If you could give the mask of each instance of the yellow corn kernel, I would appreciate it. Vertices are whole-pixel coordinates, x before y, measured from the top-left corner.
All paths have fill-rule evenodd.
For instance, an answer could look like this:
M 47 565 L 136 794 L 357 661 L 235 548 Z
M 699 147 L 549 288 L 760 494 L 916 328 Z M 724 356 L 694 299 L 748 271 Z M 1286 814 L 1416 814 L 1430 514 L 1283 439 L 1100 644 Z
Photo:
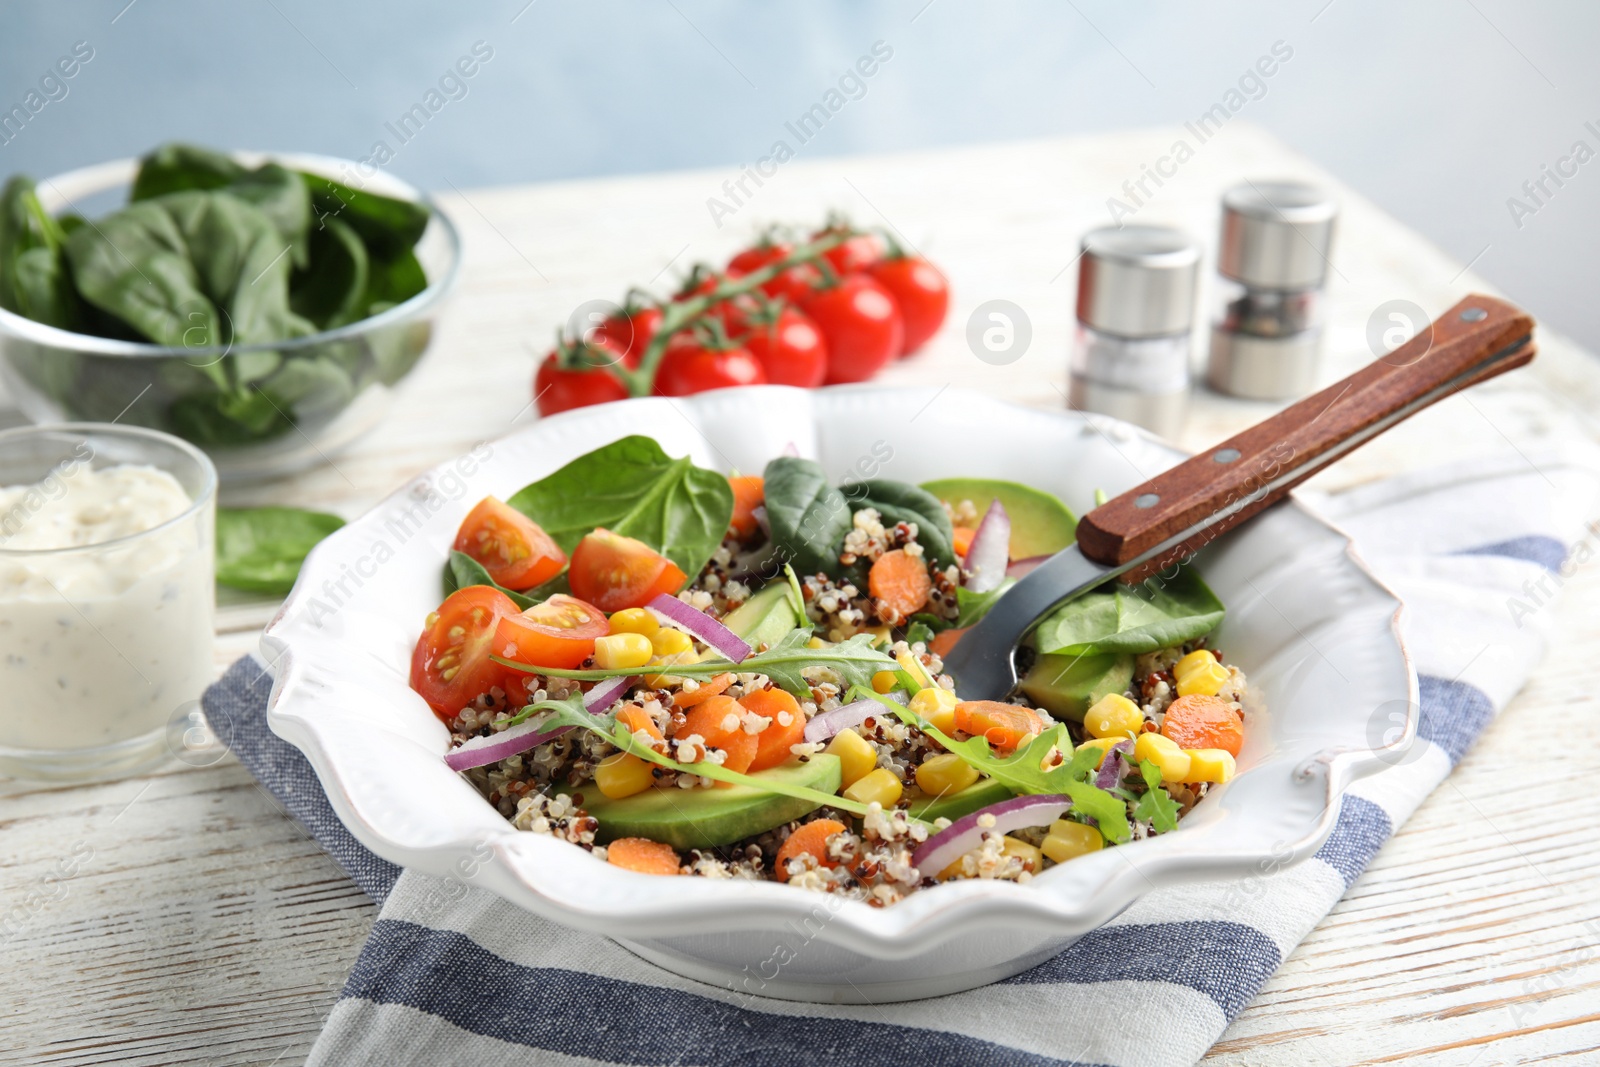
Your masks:
M 653 765 L 630 753 L 617 752 L 601 761 L 594 769 L 594 779 L 602 794 L 611 799 L 620 799 L 640 793 L 652 787 L 655 781 L 652 771 Z
M 896 653 L 895 659 L 901 667 L 920 685 L 926 687 L 936 687 L 936 683 L 918 657 L 907 650 Z
M 808 649 L 817 650 L 826 648 L 831 646 L 831 643 L 821 638 L 814 636 L 807 641 L 806 646 Z
M 660 622 L 653 613 L 643 608 L 626 608 L 613 613 L 609 618 L 610 633 L 632 633 L 639 634 L 650 639 L 661 630 Z
M 875 627 L 869 627 L 864 631 L 872 636 L 874 646 L 885 646 L 892 642 L 892 632 L 890 627 L 886 625 L 880 625 Z
M 642 634 L 631 632 L 622 632 L 600 637 L 595 642 L 594 656 L 597 666 L 602 669 L 629 669 L 645 665 L 652 659 L 653 649 L 650 640 Z
M 1098 749 L 1099 755 L 1095 765 L 1097 771 L 1103 764 L 1108 748 L 1124 738 L 1112 737 L 1104 737 L 1090 738 L 1078 746 L 1078 751 L 1088 748 Z
M 1189 772 L 1183 780 L 1188 782 L 1226 783 L 1236 774 L 1236 762 L 1232 754 L 1222 749 L 1183 750 L 1190 760 Z
M 1178 661 L 1172 671 L 1179 696 L 1198 695 L 1215 696 L 1230 677 L 1228 669 L 1220 664 L 1209 650 L 1202 649 L 1188 654 Z
M 1144 720 L 1142 710 L 1126 697 L 1119 694 L 1107 694 L 1094 704 L 1085 715 L 1084 726 L 1087 733 L 1096 738 L 1111 737 L 1122 738 L 1130 736 L 1139 730 Z
M 878 694 L 887 694 L 900 684 L 897 675 L 890 671 L 877 671 L 872 678 L 872 687 Z
M 670 628 L 659 628 L 656 633 L 648 637 L 655 655 L 663 659 L 689 651 L 693 643 L 689 636 L 681 630 Z
M 1022 840 L 1009 836 L 1005 836 L 1002 843 L 1004 854 L 1021 860 L 1025 869 L 1031 873 L 1037 873 L 1043 866 L 1043 858 L 1040 849 Z
M 1104 839 L 1098 830 L 1081 823 L 1065 820 L 1055 820 L 1041 846 L 1041 852 L 1054 863 L 1063 863 L 1070 859 L 1099 850 L 1104 847 Z
M 935 686 L 922 689 L 909 699 L 908 708 L 919 717 L 933 722 L 936 727 L 948 735 L 954 730 L 954 709 L 959 701 L 957 697 L 952 691 Z
M 1181 681 L 1189 672 L 1217 663 L 1214 653 L 1206 649 L 1199 649 L 1183 656 L 1173 665 L 1171 672 L 1173 679 Z
M 1162 781 L 1178 783 L 1188 781 L 1192 762 L 1190 756 L 1173 741 L 1158 732 L 1140 733 L 1135 743 L 1134 755 L 1135 761 L 1149 761 L 1155 764 L 1161 772 Z
M 869 772 L 843 790 L 843 795 L 848 799 L 864 804 L 869 804 L 875 801 L 879 803 L 886 809 L 893 807 L 899 800 L 903 791 L 902 783 L 894 773 L 884 768 L 879 768 Z
M 918 787 L 926 793 L 935 796 L 957 792 L 970 786 L 978 780 L 979 774 L 975 769 L 959 756 L 953 753 L 943 753 L 929 758 L 917 767 L 915 777 Z
M 846 728 L 835 735 L 823 752 L 839 757 L 841 765 L 842 785 L 848 788 L 869 774 L 876 766 L 877 752 L 862 736 L 853 729 Z

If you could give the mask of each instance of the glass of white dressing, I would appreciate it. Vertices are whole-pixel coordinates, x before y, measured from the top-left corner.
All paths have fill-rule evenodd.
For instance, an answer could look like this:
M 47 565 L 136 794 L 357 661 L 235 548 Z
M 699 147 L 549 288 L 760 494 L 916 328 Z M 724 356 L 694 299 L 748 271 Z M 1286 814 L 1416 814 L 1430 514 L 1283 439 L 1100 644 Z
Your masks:
M 154 430 L 105 424 L 59 424 L 0 431 L 0 777 L 68 781 L 113 777 L 153 767 L 169 758 L 168 723 L 187 719 L 213 674 L 214 540 L 217 474 L 210 460 L 190 443 Z

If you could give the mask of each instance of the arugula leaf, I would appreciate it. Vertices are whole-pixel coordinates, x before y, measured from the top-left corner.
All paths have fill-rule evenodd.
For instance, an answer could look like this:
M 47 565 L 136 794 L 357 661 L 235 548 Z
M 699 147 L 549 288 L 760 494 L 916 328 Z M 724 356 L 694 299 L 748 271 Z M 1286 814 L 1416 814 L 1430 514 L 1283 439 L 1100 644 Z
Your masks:
M 505 594 L 521 609 L 525 610 L 533 606 L 537 601 L 528 595 L 511 590 L 496 583 L 482 565 L 470 556 L 458 550 L 452 550 L 444 574 L 444 584 L 446 596 L 462 588 L 477 585 L 489 586 Z
M 809 631 L 803 628 L 791 631 L 764 652 L 756 653 L 737 663 L 718 657 L 691 663 L 673 663 L 670 673 L 674 676 L 704 681 L 726 672 L 765 674 L 776 685 L 803 699 L 810 699 L 810 687 L 801 673 L 808 668 L 827 667 L 839 674 L 846 687 L 868 685 L 873 674 L 881 670 L 897 670 L 899 666 L 894 659 L 873 649 L 871 634 L 858 634 L 843 643 L 821 648 L 808 648 Z M 639 668 L 569 670 L 532 666 L 494 655 L 496 662 L 533 673 L 585 681 L 595 681 L 638 674 Z
M 513 726 L 537 714 L 541 716 L 541 730 L 563 726 L 586 730 L 604 737 L 621 750 L 668 769 L 813 802 L 819 807 L 828 806 L 860 816 L 867 815 L 868 805 L 839 795 L 831 794 L 782 780 L 768 779 L 729 770 L 710 762 L 683 764 L 639 743 L 625 725 L 617 723 L 613 713 L 593 714 L 583 707 L 581 693 L 561 700 L 548 700 L 526 707 L 506 723 Z
M 587 453 L 513 495 L 506 503 L 534 519 L 569 555 L 583 536 L 599 526 L 645 542 L 668 557 L 692 580 L 699 574 L 727 532 L 733 509 L 733 494 L 724 475 L 695 466 L 687 457 L 670 458 L 653 439 L 634 434 Z
M 933 639 L 935 632 L 929 625 L 918 616 L 913 616 L 907 629 L 905 638 L 909 645 L 921 642 L 925 644 Z
M 955 627 L 970 627 L 980 621 L 1007 590 L 1016 583 L 1016 579 L 1007 577 L 993 590 L 982 593 L 973 592 L 963 587 L 957 587 L 957 602 L 959 614 Z
M 764 471 L 764 499 L 773 541 L 780 557 L 802 573 L 836 575 L 840 572 L 839 553 L 844 538 L 852 526 L 852 508 L 842 493 L 832 486 L 821 465 L 812 460 L 781 455 L 769 462 Z
M 869 506 L 879 512 L 885 528 L 900 522 L 915 523 L 918 529 L 917 540 L 929 557 L 943 568 L 957 562 L 953 547 L 953 527 L 942 503 L 932 494 L 917 486 L 889 479 L 878 479 L 843 484 L 839 492 L 848 500 L 851 512 Z
M 305 556 L 325 537 L 344 525 L 344 520 L 335 515 L 284 507 L 261 507 L 245 509 L 219 508 L 216 517 L 216 579 L 218 583 L 247 591 L 275 595 L 286 594 L 293 586 Z
M 1138 801 L 1133 810 L 1134 819 L 1149 822 L 1157 832 L 1166 832 L 1176 829 L 1179 806 L 1161 785 L 1162 775 L 1159 766 L 1151 761 L 1139 761 L 1139 769 L 1148 790 Z
M 1045 619 L 1033 634 L 1038 651 L 1049 654 L 1141 653 L 1172 647 L 1206 634 L 1221 623 L 1225 607 L 1192 569 L 1185 566 L 1172 579 L 1153 578 L 1134 586 L 1117 581 L 1068 602 Z

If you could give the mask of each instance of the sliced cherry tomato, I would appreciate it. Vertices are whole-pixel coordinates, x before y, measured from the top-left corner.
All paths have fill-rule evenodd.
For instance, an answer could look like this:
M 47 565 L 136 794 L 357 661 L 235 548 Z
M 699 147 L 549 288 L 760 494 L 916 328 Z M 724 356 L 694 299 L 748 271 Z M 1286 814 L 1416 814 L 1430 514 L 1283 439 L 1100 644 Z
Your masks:
M 848 225 L 838 224 L 826 227 L 813 235 L 813 239 L 847 232 L 851 234 L 845 241 L 822 254 L 838 275 L 842 277 L 849 274 L 866 270 L 884 257 L 883 242 L 875 235 L 863 232 L 854 232 Z
M 440 719 L 447 722 L 475 699 L 502 684 L 508 670 L 490 659 L 499 620 L 518 611 L 516 604 L 505 594 L 489 586 L 471 586 L 452 593 L 439 608 L 417 642 L 411 664 L 410 683 Z
M 809 388 L 821 385 L 826 375 L 828 355 L 827 344 L 818 326 L 800 310 L 783 305 L 771 313 L 752 316 L 740 341 L 762 366 L 768 382 Z
M 741 539 L 747 539 L 759 529 L 759 524 L 754 514 L 754 509 L 764 504 L 764 478 L 759 475 L 747 475 L 728 478 L 734 497 L 734 509 L 729 529 Z
M 504 658 L 537 666 L 561 669 L 575 669 L 592 655 L 596 639 L 609 634 L 609 624 L 604 610 L 583 600 L 562 594 L 556 594 L 522 612 L 508 614 L 500 619 L 494 636 L 494 652 Z
M 569 571 L 569 581 L 574 594 L 609 614 L 627 608 L 644 606 L 657 595 L 676 593 L 682 586 L 687 577 L 678 566 L 639 540 L 598 528 L 582 539 L 573 551 Z
M 762 366 L 747 349 L 736 346 L 722 349 L 711 347 L 687 334 L 673 338 L 658 366 L 654 386 L 655 394 L 665 396 L 683 396 L 719 388 L 766 383 L 767 379 Z
M 552 351 L 538 369 L 534 382 L 534 397 L 540 414 L 548 416 L 563 411 L 627 398 L 629 394 L 625 385 L 615 374 L 605 368 L 567 368 L 560 365 L 558 355 Z
M 801 310 L 814 321 L 824 336 L 827 349 L 828 367 L 825 380 L 828 384 L 866 381 L 898 355 L 903 345 L 904 329 L 899 309 L 889 291 L 872 277 L 864 274 L 851 274 L 834 286 L 819 290 L 804 301 Z
M 786 269 L 759 286 L 760 291 L 771 297 L 782 297 L 793 303 L 799 303 L 821 279 L 821 273 L 814 264 L 802 263 Z M 756 245 L 739 253 L 730 260 L 727 270 L 728 277 L 735 278 L 751 273 L 788 255 L 793 251 L 793 245 L 782 242 L 770 242 Z
M 454 547 L 483 565 L 496 584 L 519 591 L 533 588 L 554 577 L 566 565 L 566 556 L 545 531 L 525 515 L 490 495 L 484 498 L 468 515 L 459 530 Z
M 900 355 L 913 353 L 938 332 L 947 314 L 950 296 L 948 282 L 940 271 L 927 261 L 916 256 L 902 256 L 881 261 L 867 271 L 892 294 L 901 312 L 904 324 L 904 337 Z

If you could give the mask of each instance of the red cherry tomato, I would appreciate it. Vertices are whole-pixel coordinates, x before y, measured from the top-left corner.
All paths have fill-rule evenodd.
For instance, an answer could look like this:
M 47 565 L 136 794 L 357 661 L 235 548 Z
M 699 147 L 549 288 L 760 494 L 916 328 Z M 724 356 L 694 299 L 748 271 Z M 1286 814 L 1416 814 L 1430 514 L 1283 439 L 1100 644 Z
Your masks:
M 758 287 L 768 297 L 782 297 L 796 304 L 808 295 L 821 278 L 821 273 L 813 264 L 805 263 L 788 268 Z M 756 245 L 739 253 L 728 263 L 727 276 L 734 278 L 749 274 L 792 253 L 793 245 L 781 242 Z
M 907 355 L 917 350 L 938 331 L 947 314 L 950 296 L 948 282 L 939 270 L 926 260 L 915 256 L 902 256 L 882 261 L 870 268 L 868 272 L 892 294 L 901 312 L 904 324 L 904 338 L 901 355 Z
M 540 414 L 546 416 L 571 409 L 627 398 L 629 394 L 621 380 L 609 370 L 602 368 L 563 368 L 560 364 L 556 353 L 551 352 L 540 366 L 534 381 L 534 397 Z
M 545 531 L 525 515 L 493 496 L 481 500 L 467 516 L 459 530 L 454 547 L 483 565 L 496 584 L 519 591 L 533 588 L 554 577 L 566 565 L 566 556 Z
M 683 396 L 719 388 L 766 383 L 767 378 L 762 366 L 748 350 L 737 346 L 721 349 L 707 346 L 688 333 L 676 337 L 669 344 L 657 369 L 654 390 L 658 396 Z
M 874 234 L 852 232 L 846 226 L 829 226 L 812 235 L 814 239 L 846 232 L 852 233 L 844 242 L 823 253 L 823 257 L 840 277 L 868 269 L 884 257 L 883 242 Z
M 417 642 L 411 664 L 410 683 L 440 719 L 447 722 L 475 699 L 504 683 L 507 669 L 489 659 L 500 619 L 518 612 L 516 604 L 502 592 L 487 586 L 471 586 L 452 593 L 439 608 Z
M 827 344 L 816 324 L 803 313 L 792 307 L 784 306 L 774 314 L 750 323 L 740 342 L 761 364 L 768 382 L 809 388 L 821 385 L 826 375 L 828 356 Z
M 674 301 L 683 301 L 711 292 L 722 280 L 717 273 L 704 263 L 696 263 L 682 282 L 679 289 L 673 296 Z
M 660 327 L 663 312 L 655 305 L 645 305 L 607 318 L 587 338 L 592 345 L 617 353 L 627 368 L 632 369 L 637 367 L 647 346 Z
M 643 607 L 657 595 L 676 593 L 687 577 L 678 566 L 639 540 L 598 528 L 582 538 L 572 553 L 569 580 L 573 592 L 582 599 L 609 613 L 632 607 Z
M 802 304 L 801 310 L 814 321 L 824 336 L 827 348 L 828 367 L 825 381 L 829 384 L 866 381 L 898 355 L 903 345 L 904 327 L 899 309 L 889 291 L 868 274 L 854 274 L 844 277 L 837 286 L 817 291 Z
M 494 640 L 494 652 L 507 659 L 542 667 L 565 669 L 575 669 L 592 655 L 596 639 L 609 634 L 609 623 L 605 613 L 596 606 L 565 594 L 556 594 L 522 612 L 504 616 L 498 622 Z M 512 691 L 517 695 L 526 693 L 523 687 Z M 504 668 L 511 676 L 519 673 L 510 668 Z

